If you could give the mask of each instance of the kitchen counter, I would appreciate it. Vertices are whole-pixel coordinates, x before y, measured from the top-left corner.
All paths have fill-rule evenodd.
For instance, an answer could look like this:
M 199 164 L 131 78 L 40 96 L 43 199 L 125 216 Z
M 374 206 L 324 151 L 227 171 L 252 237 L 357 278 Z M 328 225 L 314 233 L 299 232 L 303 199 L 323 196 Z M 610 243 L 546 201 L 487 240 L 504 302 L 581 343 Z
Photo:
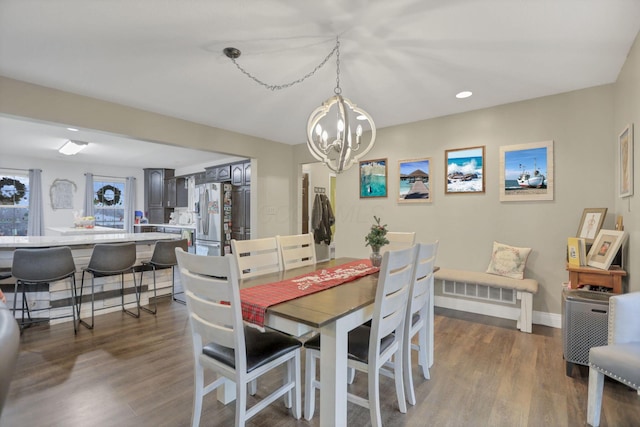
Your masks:
M 152 243 L 158 240 L 175 239 L 176 235 L 154 232 L 152 233 L 128 233 L 106 234 L 69 235 L 55 236 L 0 236 L 0 249 L 30 248 L 39 247 L 71 246 L 94 245 L 98 243 L 108 243 L 131 242 L 141 243 L 148 242 Z
M 133 242 L 136 246 L 136 264 L 139 265 L 151 258 L 157 241 L 179 239 L 179 234 L 151 232 L 143 233 L 93 234 L 49 236 L 0 236 L 0 270 L 10 272 L 15 248 L 36 248 L 70 246 L 76 269 L 76 285 L 81 286 L 83 269 L 87 267 L 95 244 Z M 44 288 L 38 287 L 36 292 L 33 286 L 27 293 L 28 306 L 33 310 L 38 310 L 38 317 L 49 318 L 52 323 L 71 321 L 73 317 L 71 280 L 55 281 Z M 95 297 L 96 315 L 120 310 L 120 280 L 112 277 L 99 277 L 95 279 Z M 143 306 L 149 304 L 149 298 L 153 296 L 153 287 L 154 283 L 152 274 L 144 274 L 143 282 L 140 284 L 140 273 L 135 274 L 140 293 L 140 302 Z M 164 269 L 156 272 L 157 295 L 171 295 L 172 269 Z M 125 304 L 136 306 L 136 301 L 132 274 L 124 274 Z M 16 279 L 10 278 L 0 281 L 8 300 L 13 304 L 13 285 Z M 83 318 L 89 317 L 91 304 L 82 304 Z M 90 295 L 91 283 L 90 279 L 84 283 L 84 294 Z
M 119 234 L 123 233 L 123 229 L 117 229 L 108 227 L 96 226 L 92 228 L 74 227 L 49 227 L 46 229 L 56 233 L 53 235 L 60 235 L 64 236 L 69 235 L 77 235 L 100 234 Z
M 168 224 L 134 224 L 134 227 L 156 227 L 165 228 L 184 229 L 195 230 L 196 226 L 195 224 L 170 224 L 166 223 Z

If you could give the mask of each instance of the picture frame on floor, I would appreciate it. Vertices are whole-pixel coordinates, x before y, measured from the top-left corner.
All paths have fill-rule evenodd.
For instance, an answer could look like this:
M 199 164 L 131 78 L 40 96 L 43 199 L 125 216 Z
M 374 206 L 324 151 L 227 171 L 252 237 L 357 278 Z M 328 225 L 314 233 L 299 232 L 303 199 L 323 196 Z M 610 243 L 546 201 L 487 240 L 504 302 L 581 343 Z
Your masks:
M 360 183 L 359 188 L 360 194 L 360 198 L 374 198 L 387 197 L 388 193 L 387 176 L 387 158 L 383 159 L 379 159 L 360 161 L 359 164 L 359 175 Z
M 420 159 L 399 160 L 398 165 L 398 203 L 427 203 L 432 201 L 431 180 L 431 158 L 422 158 Z
M 500 159 L 500 176 L 499 180 L 500 190 L 500 201 L 519 201 L 554 200 L 554 173 L 553 150 L 553 141 L 541 141 L 543 142 L 528 143 L 505 146 L 501 146 L 499 151 Z

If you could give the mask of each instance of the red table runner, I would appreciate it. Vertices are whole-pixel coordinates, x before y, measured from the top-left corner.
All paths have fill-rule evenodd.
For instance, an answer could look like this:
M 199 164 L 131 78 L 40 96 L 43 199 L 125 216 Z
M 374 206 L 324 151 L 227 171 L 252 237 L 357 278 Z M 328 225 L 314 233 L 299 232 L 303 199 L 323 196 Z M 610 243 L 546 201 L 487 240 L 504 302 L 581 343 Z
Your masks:
M 249 322 L 263 327 L 266 309 L 271 306 L 303 296 L 312 294 L 356 279 L 379 271 L 379 267 L 373 267 L 368 259 L 363 259 L 349 262 L 335 267 L 319 270 L 289 279 L 242 289 L 240 291 L 243 319 Z

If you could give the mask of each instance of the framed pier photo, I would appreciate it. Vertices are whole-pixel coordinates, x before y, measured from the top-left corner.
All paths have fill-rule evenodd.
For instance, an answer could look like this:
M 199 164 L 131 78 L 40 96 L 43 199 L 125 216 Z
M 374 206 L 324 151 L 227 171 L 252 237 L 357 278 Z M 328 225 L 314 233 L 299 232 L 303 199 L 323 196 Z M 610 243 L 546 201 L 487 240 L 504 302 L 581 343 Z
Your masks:
M 398 203 L 432 202 L 431 181 L 431 158 L 421 158 L 423 159 L 400 160 L 398 166 L 399 183 L 398 196 Z

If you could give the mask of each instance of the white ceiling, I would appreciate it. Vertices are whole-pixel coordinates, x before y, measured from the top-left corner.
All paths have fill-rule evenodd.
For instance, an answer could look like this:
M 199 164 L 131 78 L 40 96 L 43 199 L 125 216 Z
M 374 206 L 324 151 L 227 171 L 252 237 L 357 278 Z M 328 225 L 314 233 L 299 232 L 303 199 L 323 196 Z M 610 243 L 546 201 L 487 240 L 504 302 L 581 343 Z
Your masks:
M 313 70 L 334 47 L 336 34 L 340 36 L 340 83 L 344 95 L 370 113 L 379 128 L 615 82 L 640 26 L 640 0 L 397 0 L 391 1 L 175 0 L 95 1 L 81 0 L 0 0 L 0 75 L 289 144 L 304 144 L 306 120 L 315 107 L 334 93 L 336 70 L 334 58 L 305 82 L 280 91 L 270 91 L 244 76 L 221 51 L 230 45 L 243 51 L 238 62 L 253 75 L 270 84 L 284 84 L 298 79 Z M 473 90 L 473 97 L 460 101 L 453 95 L 462 90 Z M 0 136 L 12 135 L 11 119 L 0 121 L 4 128 Z M 20 132 L 29 132 L 20 124 Z

